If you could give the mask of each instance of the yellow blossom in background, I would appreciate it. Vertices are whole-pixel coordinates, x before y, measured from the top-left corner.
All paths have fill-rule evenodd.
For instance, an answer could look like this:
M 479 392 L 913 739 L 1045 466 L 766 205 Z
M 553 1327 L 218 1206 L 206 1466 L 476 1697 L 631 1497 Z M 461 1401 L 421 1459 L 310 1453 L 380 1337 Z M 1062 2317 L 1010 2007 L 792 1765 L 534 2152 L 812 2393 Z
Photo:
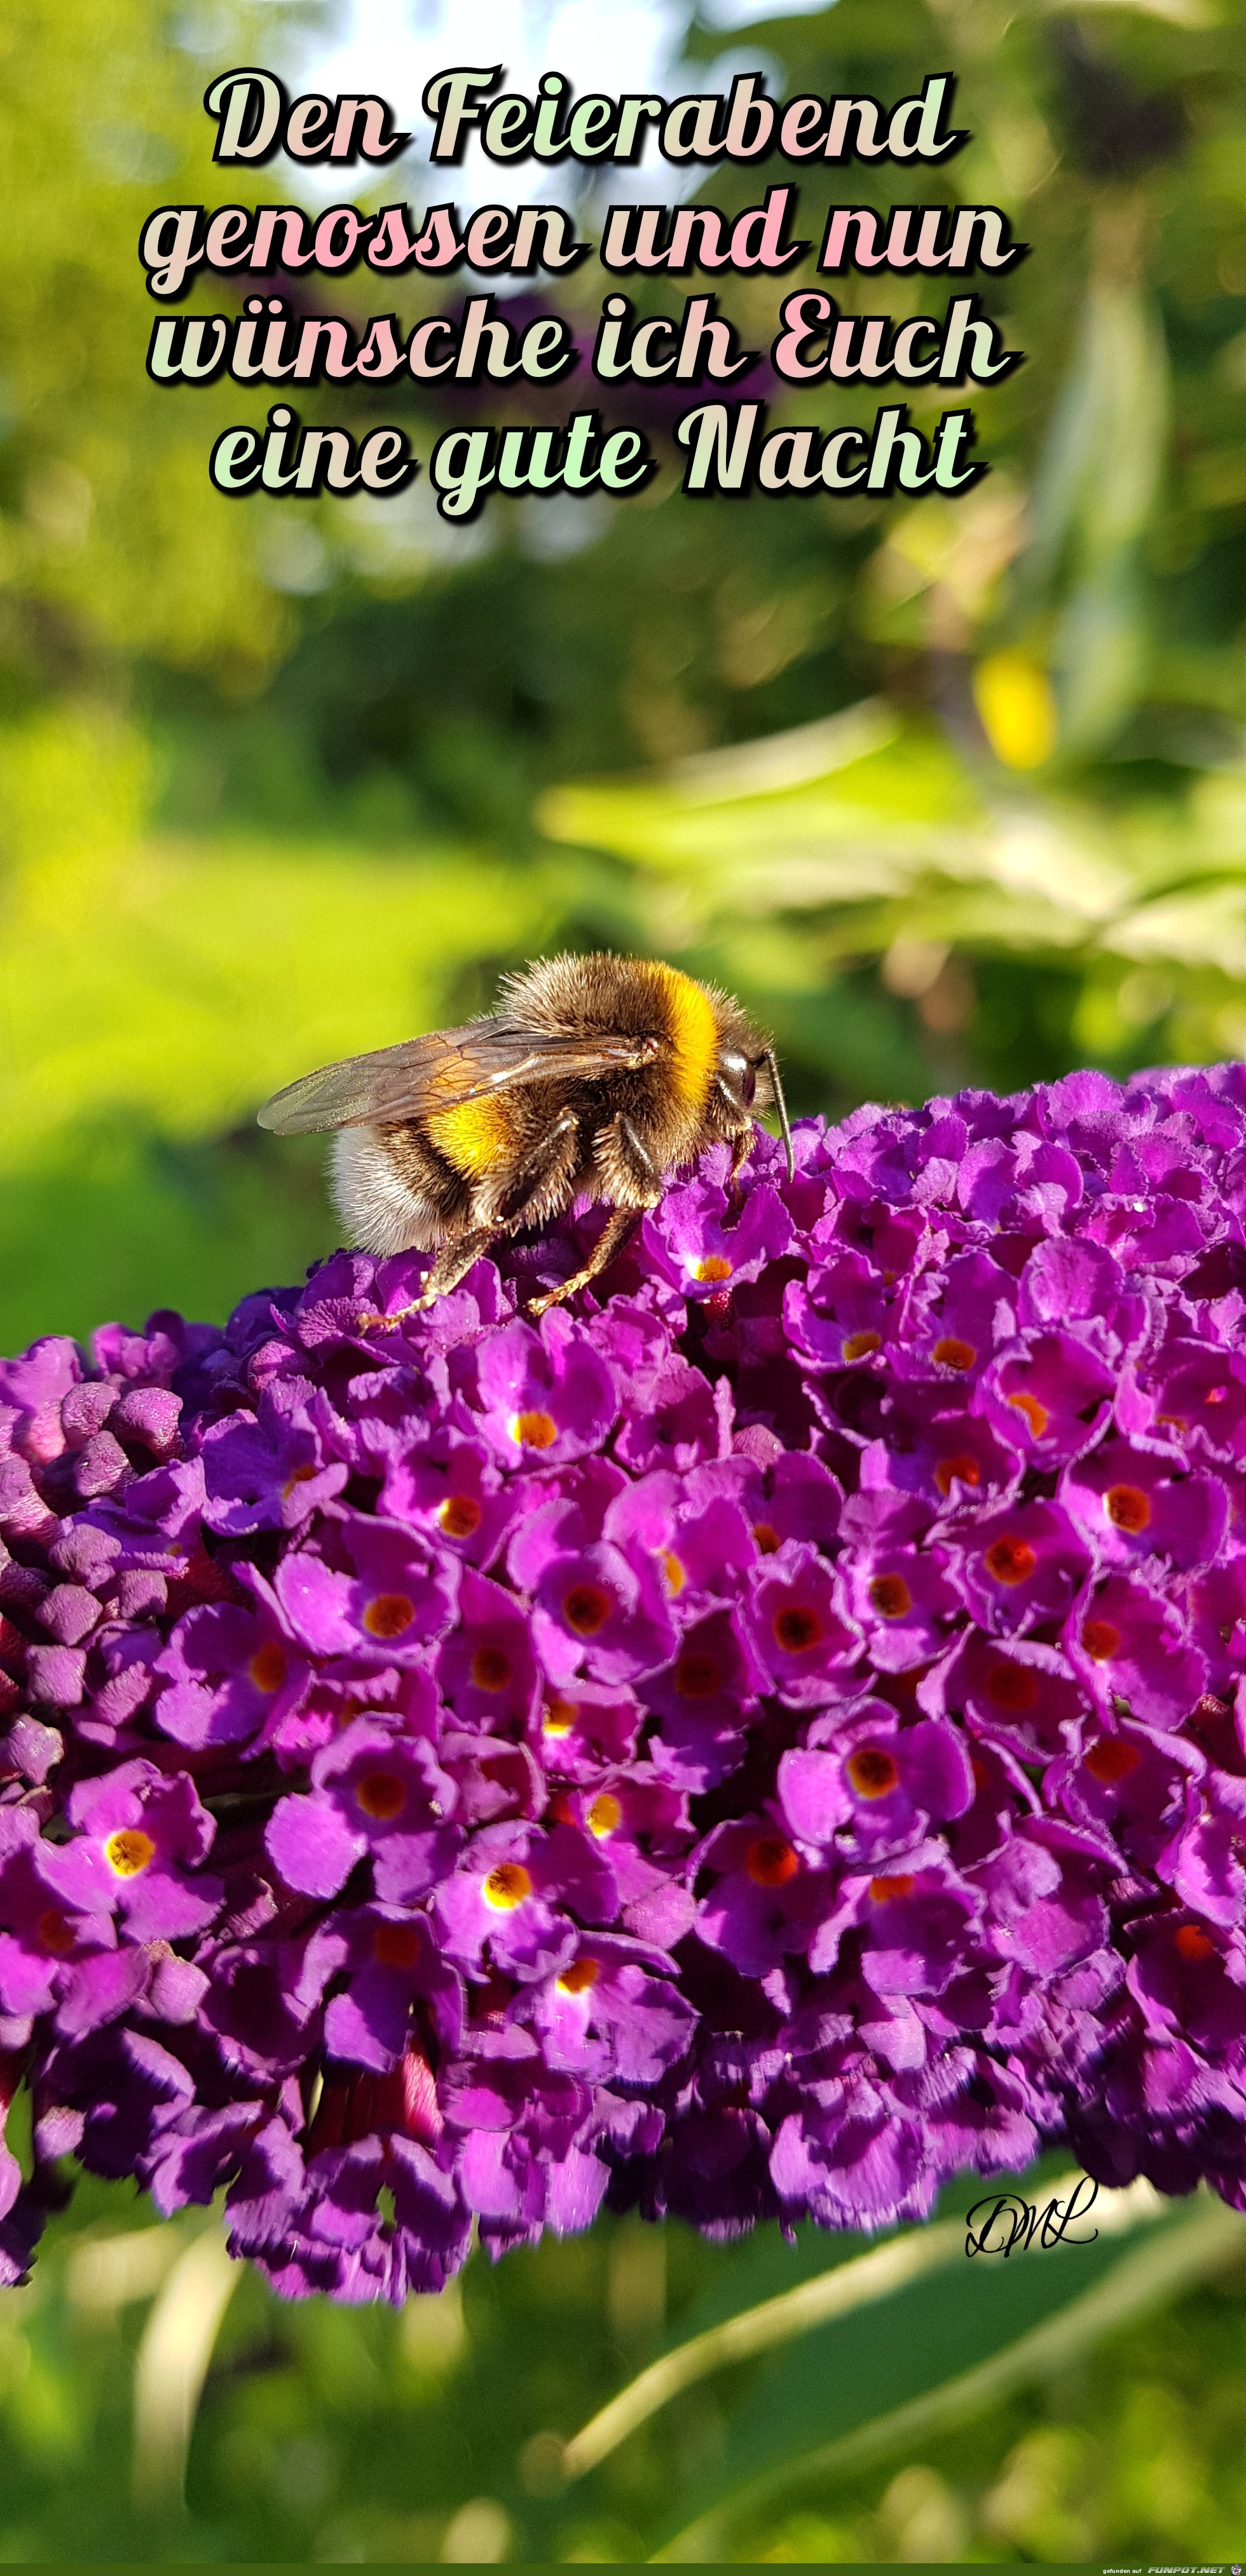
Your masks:
M 973 693 L 979 715 L 995 756 L 1010 769 L 1026 770 L 1039 768 L 1050 758 L 1057 744 L 1058 724 L 1054 697 L 1046 671 L 1029 657 L 1013 650 L 1004 650 L 988 656 L 973 672 Z

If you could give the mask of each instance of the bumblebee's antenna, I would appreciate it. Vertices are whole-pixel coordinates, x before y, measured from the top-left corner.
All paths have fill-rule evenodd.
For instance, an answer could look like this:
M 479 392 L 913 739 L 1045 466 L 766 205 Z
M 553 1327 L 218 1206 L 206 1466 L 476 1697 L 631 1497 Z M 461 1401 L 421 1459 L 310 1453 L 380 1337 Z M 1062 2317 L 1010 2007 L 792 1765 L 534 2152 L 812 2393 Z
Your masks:
M 773 1047 L 769 1045 L 765 1051 L 765 1060 L 777 1109 L 786 1158 L 788 1180 L 793 1181 L 795 1174 L 793 1145 L 787 1109 L 776 1057 Z

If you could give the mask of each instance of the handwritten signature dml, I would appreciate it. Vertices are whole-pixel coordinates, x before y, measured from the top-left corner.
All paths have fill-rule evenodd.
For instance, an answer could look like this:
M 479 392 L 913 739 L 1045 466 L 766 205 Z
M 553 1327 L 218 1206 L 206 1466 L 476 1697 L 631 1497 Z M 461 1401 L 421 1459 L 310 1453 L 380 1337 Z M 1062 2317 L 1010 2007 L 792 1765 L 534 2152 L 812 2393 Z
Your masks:
M 1064 2204 L 1054 2196 L 1043 2209 L 1012 2192 L 978 2201 L 967 2214 L 966 2256 L 1001 2254 L 1006 2259 L 1019 2246 L 1028 2252 L 1036 2239 L 1040 2247 L 1048 2250 L 1059 2244 L 1087 2245 L 1096 2241 L 1099 2232 L 1096 2227 L 1089 2236 L 1068 2233 L 1076 2219 L 1086 2217 L 1098 2196 L 1098 2183 L 1088 2176 L 1081 2176 Z

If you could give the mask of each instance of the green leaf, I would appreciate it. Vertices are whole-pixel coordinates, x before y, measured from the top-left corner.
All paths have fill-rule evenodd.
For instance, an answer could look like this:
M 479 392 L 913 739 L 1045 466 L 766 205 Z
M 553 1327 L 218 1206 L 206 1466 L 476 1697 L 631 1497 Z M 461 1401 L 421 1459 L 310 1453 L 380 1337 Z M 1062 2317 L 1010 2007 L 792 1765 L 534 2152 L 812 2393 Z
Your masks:
M 1123 2252 L 1118 2236 L 1104 2232 L 1096 2243 L 957 2263 L 935 2276 L 920 2277 L 846 2320 L 811 2331 L 771 2366 L 727 2421 L 723 2451 L 726 2467 L 693 2483 L 655 2556 L 700 2562 L 723 2556 L 726 2533 L 739 2511 L 845 2472 L 976 2411 L 1017 2385 L 1055 2373 L 1100 2337 L 1225 2262 L 1246 2238 L 1242 2218 L 1202 2196 L 1190 2204 L 1170 2204 L 1143 2248 Z

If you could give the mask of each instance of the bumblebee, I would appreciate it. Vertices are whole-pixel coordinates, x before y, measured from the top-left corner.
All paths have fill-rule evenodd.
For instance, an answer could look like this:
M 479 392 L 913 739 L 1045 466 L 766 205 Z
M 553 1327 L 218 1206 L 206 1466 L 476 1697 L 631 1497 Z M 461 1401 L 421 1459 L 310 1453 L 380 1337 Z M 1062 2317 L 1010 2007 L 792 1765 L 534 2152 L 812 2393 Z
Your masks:
M 357 1245 L 383 1256 L 412 1248 L 436 1254 L 417 1305 L 426 1307 L 456 1285 L 497 1240 L 559 1217 L 580 1195 L 608 1204 L 612 1212 L 585 1267 L 528 1306 L 534 1316 L 567 1299 L 606 1269 L 641 1211 L 657 1205 L 666 1181 L 713 1143 L 728 1143 L 735 1172 L 753 1147 L 755 1107 L 775 1106 L 792 1174 L 791 1135 L 773 1045 L 732 998 L 663 963 L 597 954 L 556 956 L 504 980 L 496 1011 L 459 1026 L 328 1066 L 279 1091 L 258 1113 L 260 1125 L 280 1135 L 336 1129 L 332 1176 L 336 1206 Z

